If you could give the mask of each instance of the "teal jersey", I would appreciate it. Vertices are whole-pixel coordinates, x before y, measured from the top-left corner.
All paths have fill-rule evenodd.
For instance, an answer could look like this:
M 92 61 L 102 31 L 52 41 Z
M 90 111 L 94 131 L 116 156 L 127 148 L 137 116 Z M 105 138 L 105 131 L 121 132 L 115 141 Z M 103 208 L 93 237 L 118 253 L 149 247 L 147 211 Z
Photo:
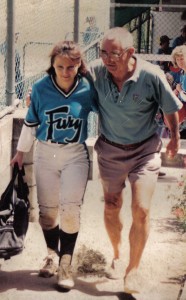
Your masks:
M 43 141 L 51 140 L 56 142 L 65 143 L 83 143 L 87 138 L 87 119 L 90 112 L 97 112 L 97 94 L 92 84 L 84 77 L 78 76 L 75 84 L 69 93 L 65 93 L 60 89 L 52 77 L 48 75 L 33 85 L 31 97 L 31 104 L 29 108 L 24 122 L 26 126 L 33 127 L 37 126 L 36 135 L 36 139 Z
M 99 117 L 100 132 L 108 139 L 114 142 L 122 144 L 130 144 L 137 143 L 153 135 L 158 130 L 158 125 L 155 119 L 158 109 L 160 106 L 164 113 L 170 114 L 179 110 L 182 106 L 181 101 L 175 96 L 170 87 L 163 72 L 159 67 L 136 57 L 136 69 L 132 77 L 131 77 L 124 83 L 120 92 L 118 90 L 111 79 L 110 75 L 100 59 L 90 64 L 90 76 L 94 83 L 96 89 L 98 93 Z

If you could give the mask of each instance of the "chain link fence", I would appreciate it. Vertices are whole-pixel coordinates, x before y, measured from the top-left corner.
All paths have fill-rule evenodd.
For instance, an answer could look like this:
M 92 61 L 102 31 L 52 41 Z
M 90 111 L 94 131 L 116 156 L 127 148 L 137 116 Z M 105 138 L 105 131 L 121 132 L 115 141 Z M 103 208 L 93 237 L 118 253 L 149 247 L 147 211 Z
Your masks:
M 41 0 L 24 0 L 15 2 L 15 98 L 24 99 L 29 85 L 32 85 L 35 80 L 44 73 L 48 66 L 49 62 L 48 56 L 53 44 L 64 39 L 70 39 L 74 40 L 74 0 Z M 80 0 L 79 13 L 79 42 L 84 48 L 95 40 L 100 38 L 102 34 L 109 26 L 109 5 L 110 1 L 106 0 L 103 1 L 95 0 L 93 5 L 91 0 Z M 0 86 L 0 101 L 1 105 L 5 105 L 6 69 L 6 39 L 7 25 L 6 21 L 7 17 L 7 0 L 0 0 L 0 7 L 1 29 L 0 36 L 0 62 L 3 67 L 0 72 L 1 85 Z M 93 44 L 86 54 L 87 61 L 94 60 L 97 56 L 96 44 Z M 104 13 L 104 18 L 101 17 Z
M 166 35 L 170 38 L 171 38 L 170 45 L 171 46 L 174 39 L 175 38 L 181 34 L 180 31 L 181 26 L 183 26 L 186 22 L 182 21 L 181 18 L 181 12 L 180 12 L 158 11 L 160 12 L 152 12 L 153 24 L 153 30 L 152 49 L 153 53 L 157 53 L 158 49 L 160 46 L 159 44 L 161 36 Z
M 15 1 L 15 98 L 21 99 L 23 104 L 29 87 L 37 80 L 45 75 L 45 71 L 49 65 L 49 54 L 54 44 L 61 40 L 66 39 L 74 40 L 74 32 L 77 28 L 74 28 L 75 16 L 75 8 L 76 0 L 25 0 Z M 78 16 L 79 20 L 78 36 L 80 45 L 85 48 L 85 57 L 88 62 L 98 57 L 98 41 L 105 30 L 109 29 L 110 0 L 105 0 L 101 1 L 95 0 L 93 4 L 91 0 L 80 0 Z M 0 7 L 1 28 L 0 35 L 0 64 L 4 67 L 0 69 L 0 110 L 6 106 L 6 79 L 7 69 L 6 62 L 7 40 L 7 0 L 0 0 Z M 97 131 L 97 121 L 95 115 L 91 114 L 89 118 L 89 136 L 95 135 Z
M 63 39 L 74 39 L 74 0 L 54 0 L 56 1 L 48 0 L 24 0 L 15 2 L 15 94 L 15 98 L 24 99 L 28 89 L 36 80 L 44 75 L 49 62 L 48 56 L 53 44 Z M 79 43 L 85 50 L 85 55 L 88 62 L 98 57 L 98 49 L 96 41 L 100 39 L 105 31 L 109 28 L 110 19 L 110 0 L 101 1 L 95 0 L 93 4 L 91 0 L 79 0 Z M 141 39 L 144 40 L 144 46 L 141 53 L 148 53 L 150 48 L 150 53 L 156 54 L 159 47 L 159 39 L 161 35 L 167 35 L 172 39 L 180 34 L 180 28 L 183 23 L 181 20 L 181 13 L 177 12 L 163 12 L 152 11 L 150 18 L 150 30 L 148 39 L 151 46 L 147 45 L 147 36 L 145 23 L 143 24 L 141 32 Z M 0 62 L 2 67 L 0 70 L 0 104 L 2 107 L 6 105 L 6 59 L 7 5 L 7 0 L 0 0 L 0 9 L 1 25 L 2 29 L 0 33 Z M 131 31 L 136 42 L 136 30 L 127 25 L 124 25 Z M 154 62 L 159 59 L 155 55 L 153 61 Z M 143 56 L 148 60 L 150 56 Z

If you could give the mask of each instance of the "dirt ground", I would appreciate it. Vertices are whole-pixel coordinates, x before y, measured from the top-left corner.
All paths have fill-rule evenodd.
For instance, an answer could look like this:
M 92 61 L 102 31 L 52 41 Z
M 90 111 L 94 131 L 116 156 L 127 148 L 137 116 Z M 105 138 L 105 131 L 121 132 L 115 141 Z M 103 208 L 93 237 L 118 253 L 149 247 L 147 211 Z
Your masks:
M 149 238 L 141 261 L 139 278 L 141 289 L 139 294 L 129 295 L 123 292 L 123 278 L 116 280 L 109 280 L 104 275 L 107 267 L 111 263 L 112 257 L 112 251 L 110 243 L 104 227 L 103 218 L 103 209 L 104 207 L 101 184 L 99 180 L 90 181 L 89 180 L 82 210 L 82 222 L 73 260 L 75 275 L 75 286 L 71 291 L 67 292 L 58 290 L 55 277 L 47 279 L 37 277 L 37 271 L 41 266 L 46 253 L 45 244 L 39 224 L 37 222 L 29 224 L 29 228 L 25 242 L 25 248 L 22 254 L 18 255 L 7 261 L 0 260 L 1 267 L 0 274 L 0 300 L 36 300 L 59 300 L 91 300 L 95 299 L 108 300 L 186 300 L 186 289 L 180 294 L 181 281 L 186 271 L 186 250 L 185 252 L 186 235 L 181 233 L 179 224 L 175 217 L 171 212 L 172 207 L 176 202 L 182 192 L 179 186 L 179 182 L 184 170 L 170 169 L 166 170 L 167 177 L 158 181 L 155 193 L 153 197 L 151 215 L 151 229 Z M 124 220 L 123 239 L 121 247 L 121 265 L 123 268 L 123 275 L 128 262 L 129 252 L 128 234 L 131 223 L 131 213 L 130 209 L 131 201 L 129 183 L 124 192 L 124 204 L 121 212 Z

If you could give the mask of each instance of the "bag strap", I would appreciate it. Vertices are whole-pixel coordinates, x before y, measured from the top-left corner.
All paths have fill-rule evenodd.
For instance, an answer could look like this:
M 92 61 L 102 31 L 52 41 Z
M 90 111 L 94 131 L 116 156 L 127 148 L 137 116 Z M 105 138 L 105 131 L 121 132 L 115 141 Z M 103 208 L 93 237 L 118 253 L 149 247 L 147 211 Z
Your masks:
M 28 194 L 29 196 L 29 189 L 27 184 L 24 180 L 23 176 L 25 175 L 25 170 L 23 165 L 21 170 L 20 171 L 18 164 L 19 163 L 15 163 L 12 172 L 12 177 L 8 185 L 5 190 L 1 196 L 0 205 L 0 210 L 3 210 L 8 208 L 10 203 L 14 204 L 13 198 L 14 189 L 15 189 L 19 198 L 24 199 L 24 200 L 29 206 Z M 15 184 L 16 179 L 17 179 L 17 183 Z
M 18 163 L 15 163 L 13 168 L 12 175 L 12 181 L 14 182 L 16 178 L 16 177 L 20 170 L 19 169 Z
M 11 200 L 14 188 L 14 184 L 18 173 L 19 172 L 19 168 L 17 162 L 14 166 L 12 173 L 12 177 L 10 181 L 5 190 L 1 196 L 0 205 L 0 210 L 3 210 L 8 208 L 10 203 L 12 202 Z
M 29 195 L 29 191 L 28 184 L 24 181 L 24 177 L 25 173 L 24 167 L 23 165 L 21 171 L 19 168 L 18 172 L 17 181 L 16 189 L 15 187 L 17 194 L 18 198 L 22 199 L 23 200 L 28 204 L 29 204 L 28 195 Z

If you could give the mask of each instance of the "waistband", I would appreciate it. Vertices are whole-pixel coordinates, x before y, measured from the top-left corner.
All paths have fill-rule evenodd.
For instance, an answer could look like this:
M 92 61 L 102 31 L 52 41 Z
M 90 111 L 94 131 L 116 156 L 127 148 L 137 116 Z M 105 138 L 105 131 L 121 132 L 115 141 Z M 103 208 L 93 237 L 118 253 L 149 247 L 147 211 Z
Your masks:
M 60 142 L 52 140 L 45 140 L 47 141 L 41 140 L 37 140 L 40 142 L 51 144 L 60 145 L 75 145 L 73 146 L 81 144 L 83 145 L 87 143 L 84 142 L 80 143 L 76 142 L 72 142 L 68 143 Z
M 109 144 L 115 147 L 120 148 L 124 150 L 133 150 L 142 145 L 154 136 L 156 134 L 154 134 L 146 139 L 140 142 L 132 144 L 120 144 L 113 142 L 109 140 L 102 134 L 100 136 L 101 140 L 105 141 L 104 142 Z
M 62 145 L 66 145 L 69 143 L 65 143 L 51 140 L 46 140 L 48 141 L 42 141 L 45 142 L 49 144 L 57 144 Z

